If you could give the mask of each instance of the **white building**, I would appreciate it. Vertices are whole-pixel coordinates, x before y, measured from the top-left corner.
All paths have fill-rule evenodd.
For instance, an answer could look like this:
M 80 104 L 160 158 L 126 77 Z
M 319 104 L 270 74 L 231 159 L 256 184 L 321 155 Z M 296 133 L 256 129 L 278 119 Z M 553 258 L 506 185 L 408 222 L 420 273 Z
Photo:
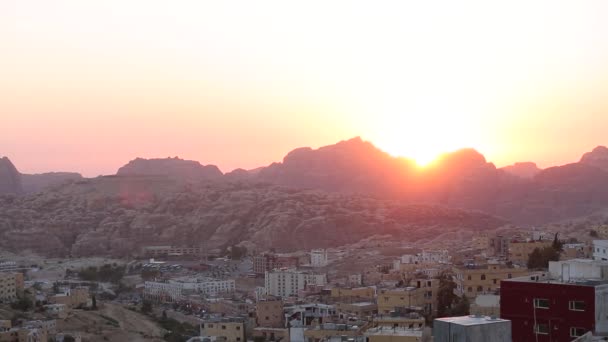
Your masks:
M 493 318 L 485 316 L 462 316 L 460 317 L 454 317 L 438 318 L 434 320 L 433 327 L 433 336 L 435 342 L 511 342 L 512 340 L 511 321 L 497 318 Z
M 327 281 L 326 274 L 317 274 L 308 272 L 298 271 L 294 269 L 276 269 L 265 273 L 265 286 L 267 295 L 285 297 L 296 296 L 299 290 L 303 290 L 307 285 L 316 285 L 321 286 L 326 285 Z
M 182 299 L 183 285 L 179 283 L 172 283 L 150 282 L 145 282 L 144 293 L 144 298 L 156 301 L 165 301 L 172 302 Z
M 588 259 L 571 259 L 573 260 L 557 261 L 549 261 L 549 273 L 551 278 L 561 280 L 559 281 L 566 282 L 575 281 L 583 279 L 590 280 L 608 280 L 608 261 L 600 261 Z
M 608 240 L 594 240 L 593 243 L 593 259 L 596 260 L 604 261 L 608 261 Z
M 189 290 L 194 291 L 210 296 L 216 296 L 222 293 L 230 293 L 235 291 L 235 280 L 231 279 L 227 280 L 220 280 L 209 278 L 187 278 L 183 279 L 171 280 L 170 283 L 182 285 L 181 286 L 183 290 Z
M 310 254 L 310 263 L 312 267 L 323 267 L 328 265 L 328 257 L 327 250 L 323 249 L 313 249 Z
M 18 268 L 16 262 L 12 261 L 4 261 L 0 262 L 0 272 L 13 272 L 17 270 Z

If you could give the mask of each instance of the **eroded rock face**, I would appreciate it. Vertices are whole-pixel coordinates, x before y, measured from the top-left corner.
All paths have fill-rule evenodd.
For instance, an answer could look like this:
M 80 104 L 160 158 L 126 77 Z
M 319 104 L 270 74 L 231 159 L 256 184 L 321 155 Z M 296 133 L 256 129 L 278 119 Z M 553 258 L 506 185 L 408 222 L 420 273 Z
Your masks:
M 537 175 L 542 169 L 538 168 L 536 164 L 532 162 L 519 162 L 512 165 L 506 166 L 500 169 L 510 174 L 519 177 L 523 178 L 530 179 Z
M 503 225 L 505 221 L 484 214 L 424 205 L 410 205 L 360 196 L 291 189 L 265 184 L 219 182 L 196 186 L 187 186 L 164 178 L 152 177 L 126 177 L 114 176 L 79 181 L 55 187 L 43 192 L 20 197 L 4 197 L 0 199 L 0 248 L 11 250 L 29 249 L 48 255 L 71 255 L 76 256 L 99 255 L 125 256 L 133 253 L 143 246 L 156 244 L 195 245 L 205 244 L 208 248 L 220 248 L 241 243 L 256 249 L 274 248 L 280 251 L 291 251 L 311 248 L 336 246 L 355 242 L 376 234 L 390 234 L 397 238 L 414 241 L 421 238 L 429 238 L 435 228 L 444 231 L 491 229 Z
M 118 170 L 117 175 L 124 176 L 142 175 L 165 176 L 181 180 L 194 182 L 210 180 L 217 180 L 221 178 L 223 174 L 216 165 L 203 165 L 196 161 L 186 160 L 176 158 L 154 159 L 148 159 L 138 158 L 129 162 Z
M 598 146 L 590 152 L 585 153 L 581 158 L 580 163 L 597 167 L 605 171 L 608 171 L 608 148 L 604 146 Z
M 32 193 L 42 191 L 49 187 L 59 185 L 67 182 L 79 180 L 83 178 L 79 173 L 65 172 L 49 172 L 51 173 L 33 174 L 21 174 L 21 178 L 23 186 L 23 191 L 26 193 Z
M 23 189 L 20 175 L 18 171 L 11 161 L 6 157 L 2 157 L 4 158 L 0 158 L 0 195 L 5 194 L 10 194 L 17 195 L 23 193 Z

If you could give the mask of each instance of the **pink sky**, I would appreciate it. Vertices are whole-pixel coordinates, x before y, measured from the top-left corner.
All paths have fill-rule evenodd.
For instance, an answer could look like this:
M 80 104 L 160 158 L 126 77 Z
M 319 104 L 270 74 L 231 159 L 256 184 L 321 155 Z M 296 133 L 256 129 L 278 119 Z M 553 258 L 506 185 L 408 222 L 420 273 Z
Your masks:
M 76 171 L 88 176 L 112 173 L 134 157 L 181 157 L 219 166 L 225 172 L 237 167 L 252 168 L 278 161 L 291 149 L 302 146 L 317 147 L 359 135 L 392 154 L 409 156 L 424 162 L 445 151 L 473 146 L 500 167 L 518 161 L 534 161 L 543 167 L 577 161 L 581 154 L 600 144 L 608 144 L 608 38 L 607 3 L 602 1 L 547 2 L 496 4 L 483 1 L 384 4 L 351 1 L 290 3 L 280 1 L 222 2 L 106 1 L 102 2 L 9 0 L 0 2 L 0 155 L 7 155 L 22 172 Z

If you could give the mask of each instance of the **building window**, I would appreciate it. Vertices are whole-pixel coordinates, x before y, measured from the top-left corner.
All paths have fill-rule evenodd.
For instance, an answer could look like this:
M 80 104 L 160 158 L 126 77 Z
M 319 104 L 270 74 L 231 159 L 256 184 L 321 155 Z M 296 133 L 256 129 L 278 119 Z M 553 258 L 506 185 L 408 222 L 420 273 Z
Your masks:
M 573 337 L 579 337 L 585 334 L 586 333 L 586 329 L 578 327 L 571 327 L 570 330 L 570 336 Z
M 507 278 L 510 279 L 512 278 L 512 274 L 510 273 L 508 273 Z
M 549 325 L 547 324 L 539 323 L 534 326 L 534 332 L 537 334 L 548 335 L 549 333 Z
M 469 274 L 469 276 L 467 276 L 467 280 L 472 280 L 472 278 Z
M 213 328 L 213 324 L 207 324 L 208 329 L 209 328 Z
M 240 330 L 242 328 L 240 326 L 236 326 L 236 330 Z
M 224 326 L 223 324 L 221 328 L 223 329 L 221 330 L 223 330 L 227 329 L 226 328 L 225 324 Z
M 548 299 L 536 298 L 534 300 L 534 308 L 547 309 L 549 309 L 549 301 Z
M 482 286 L 478 286 L 477 288 L 477 292 L 482 292 L 483 290 Z
M 569 310 L 574 311 L 585 311 L 585 308 L 586 306 L 584 301 L 569 301 Z
M 481 280 L 486 280 L 486 275 L 484 274 L 481 275 Z
M 468 287 L 468 292 L 472 292 L 472 287 Z

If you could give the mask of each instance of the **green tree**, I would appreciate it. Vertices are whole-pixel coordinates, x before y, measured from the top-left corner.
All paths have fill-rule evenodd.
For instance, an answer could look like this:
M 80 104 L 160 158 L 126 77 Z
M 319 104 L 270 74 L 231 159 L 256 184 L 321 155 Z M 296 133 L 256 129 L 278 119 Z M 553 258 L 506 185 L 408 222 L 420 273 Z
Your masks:
M 527 267 L 530 269 L 544 269 L 548 268 L 549 261 L 558 261 L 560 257 L 560 251 L 553 246 L 548 246 L 541 249 L 535 248 L 528 258 Z
M 11 308 L 22 311 L 28 311 L 33 308 L 33 304 L 32 301 L 25 296 L 21 297 L 19 300 L 11 304 Z
M 151 302 L 147 300 L 145 300 L 142 304 L 141 312 L 147 314 L 151 312 L 152 312 L 153 307 Z
M 597 231 L 592 229 L 592 230 L 589 231 L 589 234 L 591 237 L 598 238 L 599 236 L 597 232 Z

